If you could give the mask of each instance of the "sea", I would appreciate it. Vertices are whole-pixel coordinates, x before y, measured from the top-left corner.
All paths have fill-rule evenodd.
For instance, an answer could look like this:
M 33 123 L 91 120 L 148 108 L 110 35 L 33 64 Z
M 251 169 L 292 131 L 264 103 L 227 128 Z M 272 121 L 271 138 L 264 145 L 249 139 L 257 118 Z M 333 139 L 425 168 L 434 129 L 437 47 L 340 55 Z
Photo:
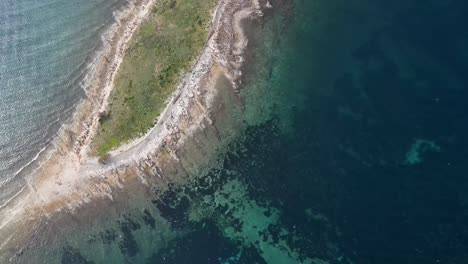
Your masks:
M 114 21 L 114 12 L 122 8 L 125 1 L 115 0 L 2 0 L 0 5 L 0 206 L 9 196 L 13 195 L 25 185 L 25 178 L 35 167 L 38 159 L 51 145 L 61 126 L 68 122 L 78 102 L 84 97 L 87 81 L 86 77 L 89 73 L 97 54 L 102 47 L 102 36 Z
M 106 225 L 76 229 L 76 235 L 65 239 L 58 253 L 50 255 L 49 263 L 75 264 L 121 263 L 214 264 L 376 264 L 464 264 L 468 258 L 468 34 L 468 2 L 461 0 L 270 0 L 274 10 L 265 12 L 265 21 L 251 39 L 245 79 L 239 93 L 244 105 L 236 117 L 241 120 L 237 133 L 228 138 L 209 168 L 202 170 L 185 185 L 176 185 L 148 200 L 129 202 L 120 211 L 110 210 Z M 2 168 L 13 168 L 18 154 L 37 155 L 31 146 L 42 147 L 61 121 L 60 116 L 77 101 L 81 93 L 78 80 L 58 73 L 68 69 L 70 75 L 78 75 L 85 54 L 94 48 L 83 36 L 95 37 L 90 31 L 103 23 L 90 23 L 93 18 L 82 6 L 110 5 L 110 1 L 71 1 L 43 6 L 44 14 L 40 15 L 26 1 L 13 1 L 8 5 L 1 5 L 2 16 L 17 22 L 8 24 L 1 20 L 2 51 L 1 74 L 1 135 L 8 135 L 1 153 Z M 74 18 L 84 23 L 75 50 L 65 44 L 77 25 Z M 43 31 L 22 25 L 37 15 Z M 30 38 L 58 48 L 49 50 L 30 44 Z M 56 31 L 68 37 L 58 44 L 52 40 Z M 10 39 L 28 47 L 8 45 Z M 14 15 L 17 11 L 28 12 L 28 16 Z

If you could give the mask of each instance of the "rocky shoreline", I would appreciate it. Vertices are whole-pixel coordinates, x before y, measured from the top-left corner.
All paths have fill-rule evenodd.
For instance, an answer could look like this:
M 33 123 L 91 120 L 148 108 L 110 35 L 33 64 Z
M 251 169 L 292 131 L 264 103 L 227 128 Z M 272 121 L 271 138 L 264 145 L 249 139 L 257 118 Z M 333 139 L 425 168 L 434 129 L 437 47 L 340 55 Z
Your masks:
M 203 167 L 214 153 L 221 139 L 231 133 L 236 124 L 235 120 L 225 121 L 233 116 L 228 111 L 225 104 L 241 104 L 236 93 L 242 80 L 243 54 L 248 42 L 240 22 L 246 19 L 261 20 L 264 9 L 272 8 L 268 1 L 240 0 L 221 0 L 214 14 L 212 28 L 206 46 L 190 72 L 184 76 L 155 126 L 143 137 L 130 144 L 112 152 L 109 163 L 105 165 L 99 164 L 96 157 L 89 157 L 87 153 L 89 144 L 97 125 L 99 113 L 105 108 L 106 102 L 119 61 L 109 62 L 109 57 L 104 56 L 97 68 L 102 67 L 98 72 L 105 72 L 109 75 L 99 76 L 99 81 L 87 92 L 91 95 L 101 93 L 100 100 L 83 104 L 75 119 L 79 121 L 62 134 L 63 143 L 59 144 L 56 151 L 37 173 L 30 184 L 30 190 L 18 197 L 11 206 L 4 208 L 1 215 L 9 217 L 0 219 L 0 236 L 7 238 L 0 245 L 0 260 L 21 263 L 37 249 L 49 241 L 60 239 L 50 230 L 51 222 L 55 225 L 72 214 L 82 215 L 92 211 L 98 216 L 95 208 L 119 199 L 119 193 L 131 191 L 130 186 L 148 190 L 164 189 L 168 182 L 174 183 L 183 182 L 194 171 Z M 122 45 L 118 50 L 110 50 L 112 56 L 122 59 L 124 50 Z M 149 9 L 150 3 L 142 1 L 139 4 L 141 15 Z M 130 16 L 127 21 L 133 21 L 133 32 L 138 23 Z M 130 38 L 128 35 L 114 37 L 123 41 Z M 107 84 L 103 90 L 102 83 Z

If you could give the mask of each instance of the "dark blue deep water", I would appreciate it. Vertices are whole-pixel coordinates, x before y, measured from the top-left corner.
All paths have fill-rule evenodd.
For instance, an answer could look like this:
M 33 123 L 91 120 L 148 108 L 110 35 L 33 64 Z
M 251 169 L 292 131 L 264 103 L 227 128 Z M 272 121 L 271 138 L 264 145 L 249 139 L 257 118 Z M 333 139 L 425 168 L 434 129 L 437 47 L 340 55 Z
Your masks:
M 245 105 L 239 134 L 228 143 L 229 148 L 219 156 L 216 165 L 184 187 L 174 187 L 157 197 L 140 212 L 123 215 L 116 225 L 91 237 L 86 245 L 114 263 L 220 263 L 224 264 L 245 263 L 287 264 L 291 263 L 342 264 L 462 264 L 468 262 L 468 19 L 468 2 L 461 0 L 295 0 L 291 6 L 285 1 L 276 0 L 271 3 L 280 9 L 266 12 L 267 22 L 258 27 L 252 27 L 247 75 L 240 93 Z M 75 246 L 64 246 L 61 258 L 62 263 L 104 263 L 92 254 Z
M 294 251 L 300 252 L 299 262 L 308 263 L 307 258 L 335 263 L 413 263 L 467 263 L 468 255 L 468 50 L 468 5 L 466 1 L 339 1 L 304 1 L 295 1 L 294 17 L 280 21 L 288 28 L 276 27 L 277 33 L 281 32 L 272 45 L 274 53 L 266 65 L 255 67 L 269 67 L 266 77 L 267 93 L 277 93 L 268 98 L 271 107 L 269 117 L 254 125 L 248 125 L 242 138 L 232 145 L 232 151 L 226 155 L 222 168 L 211 172 L 222 182 L 235 178 L 247 186 L 249 198 L 266 207 L 279 210 L 279 219 L 266 227 L 268 235 L 259 235 L 266 241 L 272 238 L 272 243 L 278 245 L 283 241 Z M 221 253 L 233 247 L 218 234 L 224 231 L 209 222 L 202 226 L 195 226 L 192 235 L 169 246 L 178 254 L 162 254 L 158 260 L 166 259 L 168 263 L 221 263 L 220 259 L 228 263 L 287 263 L 278 259 L 266 260 L 260 256 L 265 247 L 256 241 L 237 258 Z M 259 220 L 250 215 L 238 224 L 242 226 Z M 257 75 L 250 83 L 260 82 Z M 288 230 L 288 235 L 282 233 L 281 228 Z

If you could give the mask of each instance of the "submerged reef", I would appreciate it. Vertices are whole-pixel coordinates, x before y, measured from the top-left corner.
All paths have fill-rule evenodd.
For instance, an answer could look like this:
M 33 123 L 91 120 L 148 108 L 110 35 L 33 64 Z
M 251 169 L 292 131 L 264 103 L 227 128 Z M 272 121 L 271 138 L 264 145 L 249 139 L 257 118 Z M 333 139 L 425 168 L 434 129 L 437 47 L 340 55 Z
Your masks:
M 243 106 L 238 93 L 242 82 L 242 68 L 245 62 L 243 56 L 248 43 L 244 29 L 246 21 L 259 29 L 264 17 L 264 10 L 271 9 L 270 3 L 265 1 L 235 0 L 220 0 L 212 17 L 207 41 L 194 66 L 178 81 L 170 81 L 176 86 L 154 127 L 136 141 L 110 152 L 104 164 L 100 164 L 88 144 L 94 137 L 99 121 L 103 124 L 112 120 L 113 111 L 103 114 L 107 98 L 111 93 L 108 85 L 99 94 L 105 95 L 99 100 L 91 99 L 83 103 L 83 107 L 99 106 L 87 117 L 82 112 L 77 122 L 65 130 L 57 149 L 37 171 L 28 189 L 3 210 L 0 233 L 6 238 L 0 249 L 0 260 L 21 263 L 51 263 L 72 261 L 86 263 L 90 261 L 97 263 L 111 262 L 118 263 L 129 260 L 134 263 L 144 263 L 150 255 L 166 244 L 165 242 L 180 236 L 185 231 L 170 230 L 171 220 L 186 220 L 183 214 L 171 208 L 171 203 L 149 207 L 147 201 L 152 200 L 156 189 L 160 194 L 174 186 L 184 185 L 189 179 L 207 168 L 227 140 L 237 133 L 240 121 L 235 118 Z M 125 18 L 121 21 L 121 27 L 132 30 L 124 32 L 122 41 L 117 31 L 116 42 L 130 41 L 131 35 L 146 15 L 159 10 L 171 13 L 170 9 L 182 6 L 182 2 L 174 4 L 166 1 L 168 9 L 151 9 L 151 1 L 135 1 L 136 9 L 140 11 L 134 20 Z M 116 62 L 110 65 L 111 73 L 108 78 L 97 76 L 105 83 L 111 85 L 125 53 L 120 47 L 117 52 L 111 51 L 116 57 Z M 103 57 L 103 71 L 107 73 L 109 58 Z M 144 23 L 140 32 L 149 33 Z M 86 227 L 91 229 L 83 232 L 76 231 Z M 184 200 L 182 210 L 189 206 Z M 206 17 L 199 26 L 203 29 Z M 73 132 L 74 125 L 80 129 Z M 173 79 L 180 73 L 174 72 Z M 130 22 L 130 28 L 124 22 Z M 173 218 L 167 216 L 175 213 Z M 166 214 L 167 219 L 160 216 Z
M 422 7 L 418 1 L 405 0 L 321 1 L 294 0 L 219 0 L 210 19 L 204 17 L 200 20 L 210 26 L 205 43 L 185 73 L 179 73 L 155 124 L 141 137 L 108 152 L 102 165 L 88 144 L 100 125 L 112 122 L 113 111 L 105 112 L 105 107 L 97 108 L 80 126 L 96 128 L 83 133 L 66 133 L 58 155 L 31 180 L 26 192 L 1 211 L 0 219 L 0 263 L 121 263 L 152 264 L 156 263 L 279 264 L 299 263 L 320 264 L 464 263 L 468 256 L 467 139 L 468 127 L 459 113 L 466 110 L 466 87 L 459 56 L 441 57 L 438 46 L 457 42 L 466 23 L 450 34 L 448 29 L 456 29 L 454 21 L 467 17 L 452 2 L 429 1 Z M 150 69 L 149 77 L 160 76 L 162 70 L 152 62 L 140 68 Z M 168 11 L 187 2 L 164 0 Z M 144 11 L 155 19 L 151 25 L 160 25 L 151 6 L 145 6 Z M 140 33 L 153 34 L 155 28 L 143 26 Z M 429 21 L 427 31 L 420 33 L 421 21 Z M 439 29 L 448 38 L 432 38 Z M 146 47 L 135 45 L 136 54 Z M 130 83 L 126 80 L 121 83 L 127 89 Z M 130 96 L 125 104 L 137 99 Z

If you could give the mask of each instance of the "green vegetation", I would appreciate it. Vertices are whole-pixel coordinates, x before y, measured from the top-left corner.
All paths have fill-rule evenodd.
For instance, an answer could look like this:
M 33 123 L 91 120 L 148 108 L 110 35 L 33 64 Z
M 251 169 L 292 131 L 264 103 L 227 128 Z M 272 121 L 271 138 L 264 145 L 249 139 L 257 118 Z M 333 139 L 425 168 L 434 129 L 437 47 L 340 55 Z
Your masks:
M 93 147 L 100 156 L 104 156 L 108 151 L 121 145 L 129 140 L 142 134 L 154 125 L 166 101 L 173 90 L 182 74 L 187 71 L 205 43 L 209 26 L 211 21 L 211 12 L 218 0 L 158 0 L 149 17 L 142 24 L 131 40 L 123 62 L 115 80 L 115 86 L 110 96 L 108 110 L 106 114 L 101 115 L 99 129 L 93 143 Z

